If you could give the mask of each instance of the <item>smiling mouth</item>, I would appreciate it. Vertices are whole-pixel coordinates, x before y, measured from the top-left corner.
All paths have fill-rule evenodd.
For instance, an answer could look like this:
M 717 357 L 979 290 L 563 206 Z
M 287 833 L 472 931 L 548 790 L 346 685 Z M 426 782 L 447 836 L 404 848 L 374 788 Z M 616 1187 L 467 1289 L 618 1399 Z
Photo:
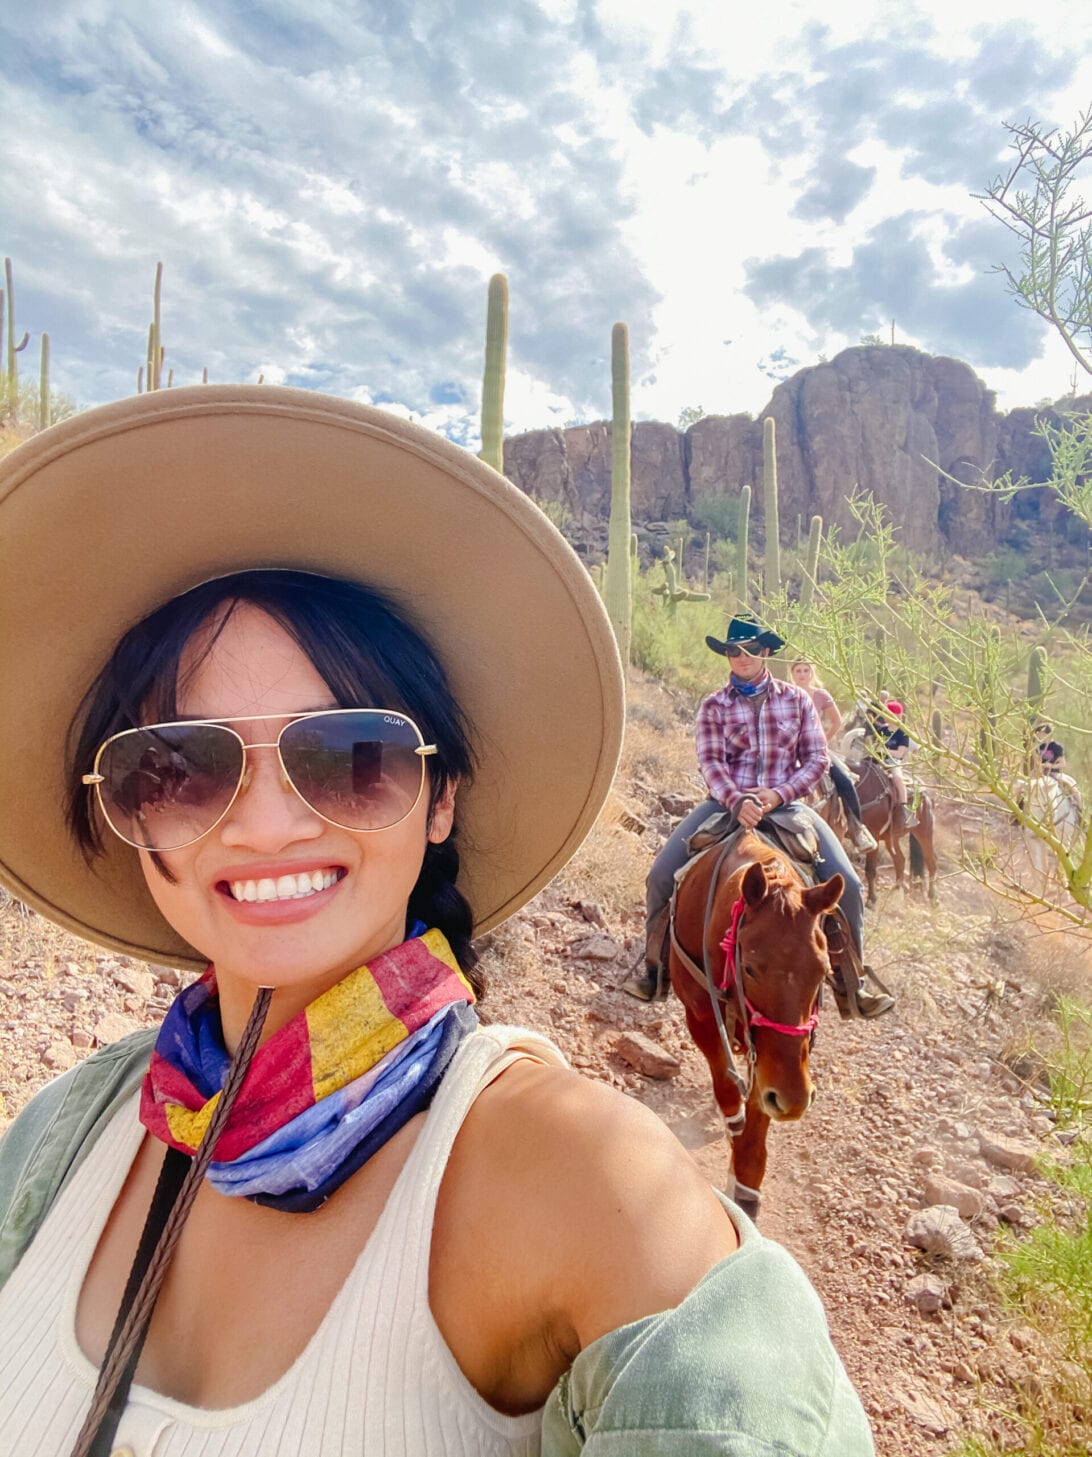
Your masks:
M 344 868 L 332 867 L 326 869 L 271 878 L 225 881 L 220 883 L 232 899 L 241 902 L 252 902 L 256 903 L 303 899 L 320 893 L 341 880 L 347 873 Z

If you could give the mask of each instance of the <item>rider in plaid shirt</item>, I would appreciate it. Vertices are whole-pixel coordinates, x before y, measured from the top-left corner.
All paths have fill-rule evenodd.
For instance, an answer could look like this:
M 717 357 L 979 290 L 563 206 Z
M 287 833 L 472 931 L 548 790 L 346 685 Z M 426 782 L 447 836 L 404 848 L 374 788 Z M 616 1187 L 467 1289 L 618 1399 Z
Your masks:
M 809 695 L 795 684 L 773 679 L 763 666 L 757 673 L 769 680 L 757 713 L 752 696 L 745 696 L 733 680 L 703 701 L 697 715 L 696 742 L 698 761 L 712 798 L 722 807 L 735 810 L 746 787 L 769 786 L 785 804 L 804 796 L 814 788 L 831 763 L 826 738 Z
M 647 1001 L 668 989 L 660 970 L 674 876 L 687 859 L 686 841 L 707 818 L 725 808 L 735 813 L 740 824 L 752 830 L 768 811 L 801 798 L 813 789 L 830 763 L 826 739 L 817 713 L 806 689 L 771 677 L 765 660 L 785 642 L 748 615 L 732 619 L 725 642 L 707 636 L 707 646 L 731 660 L 732 672 L 728 684 L 704 700 L 697 715 L 696 752 L 711 797 L 682 820 L 658 854 L 646 881 L 647 929 L 645 974 L 627 981 L 624 989 Z M 861 883 L 834 831 L 812 810 L 806 808 L 819 842 L 818 872 L 824 880 L 839 872 L 845 881 L 841 904 L 863 964 L 863 899 Z M 858 1011 L 874 1017 L 894 1006 L 891 996 L 860 990 L 857 994 Z

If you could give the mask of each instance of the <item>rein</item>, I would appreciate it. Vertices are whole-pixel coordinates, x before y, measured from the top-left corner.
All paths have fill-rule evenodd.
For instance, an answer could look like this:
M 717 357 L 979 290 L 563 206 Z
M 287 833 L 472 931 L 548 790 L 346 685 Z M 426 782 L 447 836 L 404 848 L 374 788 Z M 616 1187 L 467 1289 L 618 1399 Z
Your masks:
M 792 1025 L 775 1022 L 756 1009 L 742 990 L 742 958 L 738 942 L 738 931 L 745 905 L 742 895 L 733 905 L 729 927 L 720 945 L 725 954 L 725 964 L 720 986 L 721 990 L 730 990 L 734 981 L 748 1015 L 747 1022 L 748 1029 L 757 1027 L 764 1028 L 789 1036 L 810 1036 L 818 1024 L 818 1012 L 813 1012 L 803 1023 Z

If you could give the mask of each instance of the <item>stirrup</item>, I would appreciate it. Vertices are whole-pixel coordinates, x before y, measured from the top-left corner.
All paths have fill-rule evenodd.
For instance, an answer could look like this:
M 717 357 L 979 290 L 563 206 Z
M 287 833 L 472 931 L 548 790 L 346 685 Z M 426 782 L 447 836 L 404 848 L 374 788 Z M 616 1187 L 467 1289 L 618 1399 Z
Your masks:
M 862 978 L 854 993 L 852 1002 L 839 968 L 831 977 L 830 984 L 840 1016 L 846 1021 L 854 1018 L 873 1019 L 893 1009 L 895 1005 L 895 999 L 871 967 L 865 964 L 862 968 Z M 866 978 L 874 983 L 881 989 L 875 992 L 866 989 L 863 984 Z
M 644 1002 L 650 1002 L 655 999 L 659 990 L 659 979 L 654 969 L 647 967 L 643 975 L 635 975 L 629 978 L 621 984 L 620 990 Z
M 632 976 L 621 984 L 620 989 L 641 1001 L 648 1002 L 666 999 L 670 992 L 671 985 L 669 972 L 664 968 L 658 968 L 646 963 L 642 973 Z
M 850 828 L 848 837 L 853 848 L 859 852 L 867 854 L 878 849 L 878 843 L 863 822 L 859 821 L 850 821 Z

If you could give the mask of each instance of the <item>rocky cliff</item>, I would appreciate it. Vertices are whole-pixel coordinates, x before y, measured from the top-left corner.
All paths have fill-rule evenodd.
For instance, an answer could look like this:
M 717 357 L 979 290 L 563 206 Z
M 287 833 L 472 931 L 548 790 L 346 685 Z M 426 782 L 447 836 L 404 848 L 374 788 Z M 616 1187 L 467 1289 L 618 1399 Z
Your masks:
M 963 482 L 996 478 L 1008 471 L 1038 481 L 1046 478 L 1049 457 L 1033 431 L 1038 410 L 1019 409 L 999 414 L 993 394 L 965 363 L 902 346 L 865 346 L 845 350 L 832 361 L 803 369 L 779 386 L 757 420 L 745 415 L 705 416 L 682 434 L 666 423 L 639 422 L 632 429 L 632 511 L 635 522 L 683 519 L 704 499 L 738 495 L 743 484 L 751 483 L 755 518 L 761 518 L 762 417 L 776 419 L 782 531 L 794 540 L 798 516 L 805 522 L 817 512 L 844 531 L 854 530 L 847 500 L 858 487 L 886 506 L 903 544 L 920 553 L 944 548 L 972 558 L 990 551 L 1004 534 L 1010 509 L 997 498 L 962 490 L 944 478 L 944 472 Z M 598 422 L 565 430 L 533 431 L 505 442 L 505 474 L 540 502 L 560 502 L 592 540 L 609 513 L 611 433 L 609 422 Z M 1024 511 L 1039 509 L 1038 501 L 1024 497 Z

